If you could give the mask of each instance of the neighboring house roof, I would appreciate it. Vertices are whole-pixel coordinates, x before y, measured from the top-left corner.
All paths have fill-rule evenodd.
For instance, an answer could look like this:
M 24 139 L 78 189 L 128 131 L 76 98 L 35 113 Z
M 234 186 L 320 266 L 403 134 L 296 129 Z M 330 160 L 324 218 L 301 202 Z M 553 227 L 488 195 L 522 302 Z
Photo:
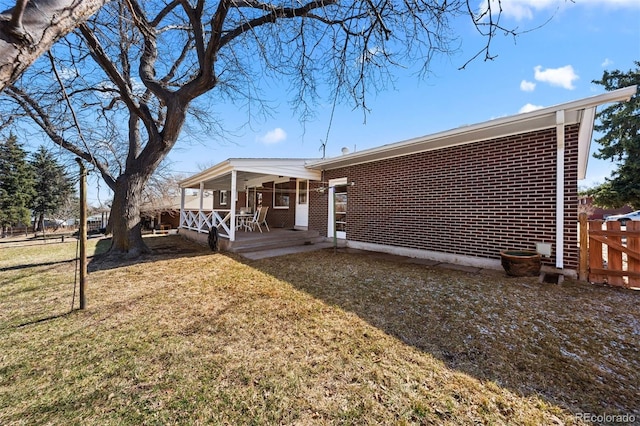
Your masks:
M 562 124 L 567 125 L 580 123 L 578 179 L 584 179 L 586 171 L 592 137 L 595 114 L 595 108 L 600 105 L 612 102 L 627 100 L 636 93 L 637 86 L 632 86 L 591 97 L 508 117 L 504 117 L 473 125 L 465 126 L 450 130 L 339 156 L 309 163 L 306 167 L 317 170 L 327 170 L 422 152 L 426 151 L 498 138 L 550 128 Z
M 186 179 L 179 182 L 180 188 L 198 188 L 200 182 L 205 182 L 205 189 L 229 189 L 229 176 L 234 170 L 237 174 L 237 181 L 242 182 L 250 182 L 255 179 L 255 183 L 259 184 L 264 181 L 273 180 L 283 176 L 303 179 L 320 180 L 320 172 L 308 169 L 304 166 L 311 160 L 305 159 L 280 158 L 270 159 L 265 158 L 249 159 L 231 158 Z M 273 175 L 273 179 L 266 178 Z
M 140 207 L 142 213 L 149 213 L 165 211 L 165 212 L 174 211 L 179 211 L 181 208 L 181 196 L 175 196 L 152 203 L 145 203 Z M 199 208 L 199 195 L 191 195 L 187 194 L 185 197 L 185 209 L 196 210 Z

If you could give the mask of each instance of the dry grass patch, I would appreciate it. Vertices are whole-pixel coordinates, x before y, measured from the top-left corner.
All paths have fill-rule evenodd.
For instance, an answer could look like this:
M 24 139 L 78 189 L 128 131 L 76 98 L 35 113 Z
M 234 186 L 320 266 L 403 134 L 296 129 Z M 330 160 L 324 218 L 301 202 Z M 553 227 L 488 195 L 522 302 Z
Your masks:
M 442 361 L 450 368 L 464 372 L 484 382 L 489 381 L 523 395 L 536 396 L 575 412 L 633 414 L 640 420 L 640 292 L 567 281 L 562 285 L 540 284 L 536 278 L 509 278 L 500 273 L 474 274 L 438 268 L 430 268 L 397 259 L 367 254 L 336 255 L 326 252 L 315 256 L 312 262 L 281 258 L 276 264 L 265 262 L 261 268 L 326 302 L 356 314 L 373 326 Z
M 365 255 L 323 252 L 246 263 L 233 256 L 213 254 L 178 237 L 157 237 L 146 240 L 157 252 L 135 264 L 95 261 L 90 267 L 87 311 L 68 314 L 73 273 L 72 262 L 26 267 L 73 258 L 75 245 L 50 259 L 50 251 L 19 252 L 19 248 L 0 249 L 0 411 L 0 424 L 168 424 L 571 424 L 578 423 L 570 410 L 608 413 L 638 410 L 638 296 L 634 293 L 577 285 L 541 286 L 531 280 L 510 281 L 498 276 L 481 276 L 374 259 Z M 567 300 L 579 303 L 597 296 L 599 303 L 567 310 Z M 605 323 L 596 317 L 586 321 L 595 311 L 608 315 Z

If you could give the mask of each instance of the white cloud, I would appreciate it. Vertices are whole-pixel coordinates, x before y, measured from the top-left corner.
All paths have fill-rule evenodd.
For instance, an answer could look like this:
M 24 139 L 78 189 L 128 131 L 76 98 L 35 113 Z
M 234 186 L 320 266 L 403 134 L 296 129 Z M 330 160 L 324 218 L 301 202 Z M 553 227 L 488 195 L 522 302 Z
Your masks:
M 573 82 L 579 78 L 570 64 L 559 68 L 550 68 L 544 69 L 539 65 L 534 68 L 534 76 L 535 80 L 547 83 L 553 86 L 556 86 L 571 90 L 575 88 Z
M 481 0 L 478 13 L 486 10 L 489 3 L 495 16 L 501 10 L 504 17 L 513 19 L 517 21 L 530 20 L 534 18 L 536 13 L 542 11 L 551 12 L 568 7 L 581 6 L 606 7 L 615 8 L 640 8 L 640 2 L 637 0 L 581 0 L 574 3 L 566 0 L 503 0 L 498 5 L 498 0 Z
M 502 1 L 499 5 L 499 0 L 482 0 L 479 10 L 484 12 L 490 4 L 494 16 L 501 10 L 504 17 L 515 19 L 516 21 L 529 20 L 533 19 L 534 16 L 534 12 L 545 9 L 550 9 L 560 7 L 564 2 L 564 0 L 514 0 Z
M 606 59 L 602 62 L 601 66 L 604 68 L 610 67 L 614 62 L 608 58 L 604 58 Z
M 279 127 L 269 131 L 265 134 L 256 138 L 257 141 L 262 143 L 266 145 L 271 145 L 279 143 L 287 139 L 287 133 L 283 129 Z
M 527 104 L 520 108 L 519 113 L 524 113 L 533 111 L 544 108 L 543 106 L 534 105 L 529 103 L 527 103 Z
M 531 92 L 535 90 L 536 84 L 537 83 L 526 81 L 528 80 L 522 80 L 520 84 L 520 89 L 523 91 L 527 92 Z
M 78 76 L 78 74 L 76 70 L 72 68 L 66 67 L 61 67 L 57 70 L 59 77 L 63 80 L 69 80 L 74 78 Z

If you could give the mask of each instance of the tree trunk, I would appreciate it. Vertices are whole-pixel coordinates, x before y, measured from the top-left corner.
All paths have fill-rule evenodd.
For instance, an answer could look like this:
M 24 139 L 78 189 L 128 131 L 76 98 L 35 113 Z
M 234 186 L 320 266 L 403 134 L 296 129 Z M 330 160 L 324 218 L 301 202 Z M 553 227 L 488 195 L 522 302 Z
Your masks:
M 44 231 L 44 213 L 42 212 L 41 211 L 35 219 L 36 221 L 34 225 L 34 232 L 43 231 Z
M 123 255 L 130 259 L 138 256 L 143 253 L 150 253 L 149 249 L 142 239 L 142 222 L 140 212 L 142 189 L 148 179 L 139 174 L 126 174 L 120 176 L 117 180 L 109 222 L 110 230 L 112 234 L 112 244 L 109 253 L 113 255 Z
M 12 11 L 6 11 L 0 14 L 0 91 L 17 79 L 27 67 L 33 63 L 39 56 L 45 52 L 60 38 L 71 32 L 78 24 L 84 21 L 110 0 L 29 0 L 21 21 L 23 35 L 16 36 L 9 23 Z

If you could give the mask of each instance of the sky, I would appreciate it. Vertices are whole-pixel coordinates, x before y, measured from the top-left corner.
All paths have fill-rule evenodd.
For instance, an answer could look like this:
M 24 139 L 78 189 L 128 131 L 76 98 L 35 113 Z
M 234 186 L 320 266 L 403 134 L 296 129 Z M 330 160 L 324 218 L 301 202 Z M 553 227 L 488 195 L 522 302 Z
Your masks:
M 460 48 L 454 55 L 434 58 L 429 77 L 421 79 L 410 70 L 397 74 L 396 86 L 370 96 L 368 103 L 370 111 L 366 114 L 347 105 L 338 105 L 333 113 L 330 93 L 317 108 L 315 119 L 303 125 L 293 113 L 284 94 L 286 87 L 273 87 L 265 93 L 272 101 L 273 115 L 265 120 L 253 120 L 246 126 L 247 115 L 236 108 L 227 108 L 218 115 L 226 129 L 234 129 L 223 137 L 211 138 L 186 130 L 169 157 L 169 168 L 174 172 L 189 175 L 230 158 L 322 158 L 321 143 L 326 140 L 326 157 L 339 156 L 344 146 L 352 152 L 417 137 L 596 95 L 605 92 L 601 86 L 592 84 L 592 80 L 601 78 L 605 70 L 628 70 L 634 68 L 634 60 L 640 60 L 640 0 L 503 0 L 502 24 L 507 27 L 516 27 L 524 33 L 515 38 L 498 34 L 493 43 L 492 52 L 496 57 L 491 61 L 475 60 L 462 69 L 458 69 L 475 55 L 484 42 L 478 35 L 468 19 L 456 22 Z M 578 184 L 583 188 L 603 182 L 615 167 L 613 163 L 590 157 L 586 179 Z M 99 188 L 93 183 L 89 192 L 89 202 L 94 205 L 110 197 L 104 183 Z M 592 151 L 597 150 L 597 144 L 592 141 Z

